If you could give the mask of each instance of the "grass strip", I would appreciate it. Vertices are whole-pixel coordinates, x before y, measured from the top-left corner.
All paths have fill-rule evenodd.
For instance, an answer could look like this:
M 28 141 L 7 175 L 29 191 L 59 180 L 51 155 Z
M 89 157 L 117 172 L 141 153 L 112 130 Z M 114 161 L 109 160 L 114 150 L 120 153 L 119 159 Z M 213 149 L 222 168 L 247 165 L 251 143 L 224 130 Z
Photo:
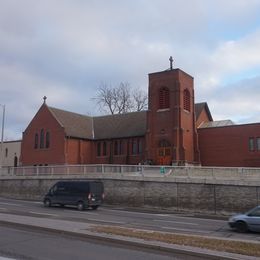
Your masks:
M 186 235 L 170 233 L 166 233 L 136 229 L 124 228 L 120 227 L 108 226 L 95 226 L 90 230 L 99 233 L 105 233 L 109 234 L 142 239 L 149 241 L 158 241 L 167 243 L 172 244 L 202 248 L 212 250 L 224 252 L 234 253 L 243 255 L 260 257 L 260 243 L 254 243 L 241 241 L 229 240 L 225 240 L 192 235 Z

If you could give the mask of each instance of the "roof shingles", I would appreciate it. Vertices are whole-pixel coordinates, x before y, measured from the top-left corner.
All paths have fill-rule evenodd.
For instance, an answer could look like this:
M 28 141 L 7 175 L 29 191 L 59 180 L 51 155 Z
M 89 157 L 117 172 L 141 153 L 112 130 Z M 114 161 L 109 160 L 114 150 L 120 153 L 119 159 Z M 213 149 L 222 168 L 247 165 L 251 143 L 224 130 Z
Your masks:
M 144 136 L 146 131 L 146 117 L 147 111 L 141 111 L 139 112 L 135 112 L 123 114 L 110 115 L 108 116 L 94 117 L 94 125 L 95 139 L 101 139 L 118 138 L 138 136 Z
M 49 107 L 49 109 L 52 114 L 65 130 L 66 135 L 72 137 L 88 139 L 92 139 L 92 125 L 93 120 L 91 117 L 71 112 L 51 107 Z
M 146 115 L 147 111 L 134 112 L 130 113 L 111 115 L 95 117 L 91 117 L 51 107 L 48 107 L 50 111 L 56 119 L 61 125 L 65 130 L 66 135 L 72 137 L 88 139 L 105 139 L 120 138 L 138 136 L 144 136 L 146 131 Z

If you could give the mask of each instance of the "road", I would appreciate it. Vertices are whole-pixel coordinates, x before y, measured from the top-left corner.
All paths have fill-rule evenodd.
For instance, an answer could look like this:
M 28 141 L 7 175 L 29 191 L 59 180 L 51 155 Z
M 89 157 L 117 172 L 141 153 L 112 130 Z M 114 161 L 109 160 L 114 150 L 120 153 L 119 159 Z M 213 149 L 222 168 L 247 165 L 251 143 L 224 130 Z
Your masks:
M 15 214 L 15 215 L 28 216 L 43 218 L 47 218 L 90 223 L 95 224 L 100 224 L 120 226 L 134 228 L 166 232 L 218 237 L 237 239 L 245 239 L 249 240 L 260 241 L 260 233 L 251 233 L 241 234 L 229 229 L 227 223 L 227 219 L 215 219 L 184 214 L 177 214 L 151 211 L 147 212 L 139 210 L 138 211 L 128 210 L 121 208 L 101 206 L 98 210 L 88 210 L 81 212 L 73 208 L 62 208 L 58 207 L 44 208 L 42 202 L 36 201 L 15 200 L 11 199 L 0 198 L 0 213 Z
M 168 254 L 149 250 L 141 250 L 137 248 L 131 248 L 116 246 L 115 244 L 111 244 L 85 240 L 69 236 L 38 231 L 32 231 L 28 230 L 3 227 L 0 226 L 0 259 L 7 259 L 3 257 L 14 259 L 29 260 L 42 260 L 51 259 L 60 260 L 83 259 L 98 260 L 103 259 L 110 260 L 121 259 L 128 260 L 132 259 L 139 260 L 147 259 L 152 260 L 175 260 L 184 259 Z

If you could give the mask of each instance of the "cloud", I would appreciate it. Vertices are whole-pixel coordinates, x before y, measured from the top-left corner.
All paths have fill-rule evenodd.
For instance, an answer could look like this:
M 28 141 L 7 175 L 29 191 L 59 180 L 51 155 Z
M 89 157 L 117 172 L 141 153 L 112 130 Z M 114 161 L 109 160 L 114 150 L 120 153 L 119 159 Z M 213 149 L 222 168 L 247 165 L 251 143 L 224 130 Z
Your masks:
M 97 109 L 92 100 L 101 81 L 114 85 L 126 80 L 132 86 L 147 90 L 148 82 L 147 73 L 164 70 L 169 67 L 168 59 L 171 54 L 174 59 L 174 66 L 184 70 L 195 78 L 196 101 L 208 101 L 214 117 L 234 116 L 237 120 L 235 107 L 241 102 L 234 89 L 239 88 L 241 93 L 249 88 L 248 95 L 243 95 L 240 116 L 244 118 L 253 114 L 247 109 L 252 96 L 249 92 L 257 91 L 260 61 L 259 47 L 260 21 L 258 13 L 260 6 L 259 0 L 214 1 L 200 0 L 189 1 L 177 0 L 142 0 L 126 2 L 115 0 L 108 1 L 56 0 L 34 1 L 0 0 L 0 85 L 1 97 L 0 102 L 7 105 L 7 116 L 6 135 L 13 138 L 23 131 L 41 104 L 43 95 L 48 96 L 47 103 L 51 106 L 86 114 L 97 114 Z M 229 107 L 228 113 L 217 108 L 218 103 Z M 229 101 L 223 96 L 218 97 L 221 91 L 229 93 Z
M 252 78 L 244 79 L 235 83 L 231 84 L 227 87 L 227 86 L 220 87 L 213 92 L 212 93 L 208 100 L 209 107 L 212 113 L 215 120 L 227 119 L 231 119 L 237 123 L 247 123 L 260 122 L 260 102 L 259 104 L 260 96 L 260 87 L 259 89 L 260 81 L 260 76 Z

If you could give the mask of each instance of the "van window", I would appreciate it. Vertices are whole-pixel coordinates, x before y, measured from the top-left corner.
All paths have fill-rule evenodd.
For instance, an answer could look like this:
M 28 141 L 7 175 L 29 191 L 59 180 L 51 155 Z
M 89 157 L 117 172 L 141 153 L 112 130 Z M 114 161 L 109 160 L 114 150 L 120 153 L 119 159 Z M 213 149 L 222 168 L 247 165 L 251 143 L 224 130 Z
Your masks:
M 70 188 L 71 192 L 76 193 L 88 193 L 89 188 L 88 187 L 88 183 L 86 182 L 74 182 L 76 183 L 70 182 L 72 183 L 68 183 L 70 184 Z
M 92 184 L 91 182 L 90 188 L 90 192 L 97 193 L 103 193 L 103 184 L 101 183 L 96 182 L 96 184 L 94 181 Z

